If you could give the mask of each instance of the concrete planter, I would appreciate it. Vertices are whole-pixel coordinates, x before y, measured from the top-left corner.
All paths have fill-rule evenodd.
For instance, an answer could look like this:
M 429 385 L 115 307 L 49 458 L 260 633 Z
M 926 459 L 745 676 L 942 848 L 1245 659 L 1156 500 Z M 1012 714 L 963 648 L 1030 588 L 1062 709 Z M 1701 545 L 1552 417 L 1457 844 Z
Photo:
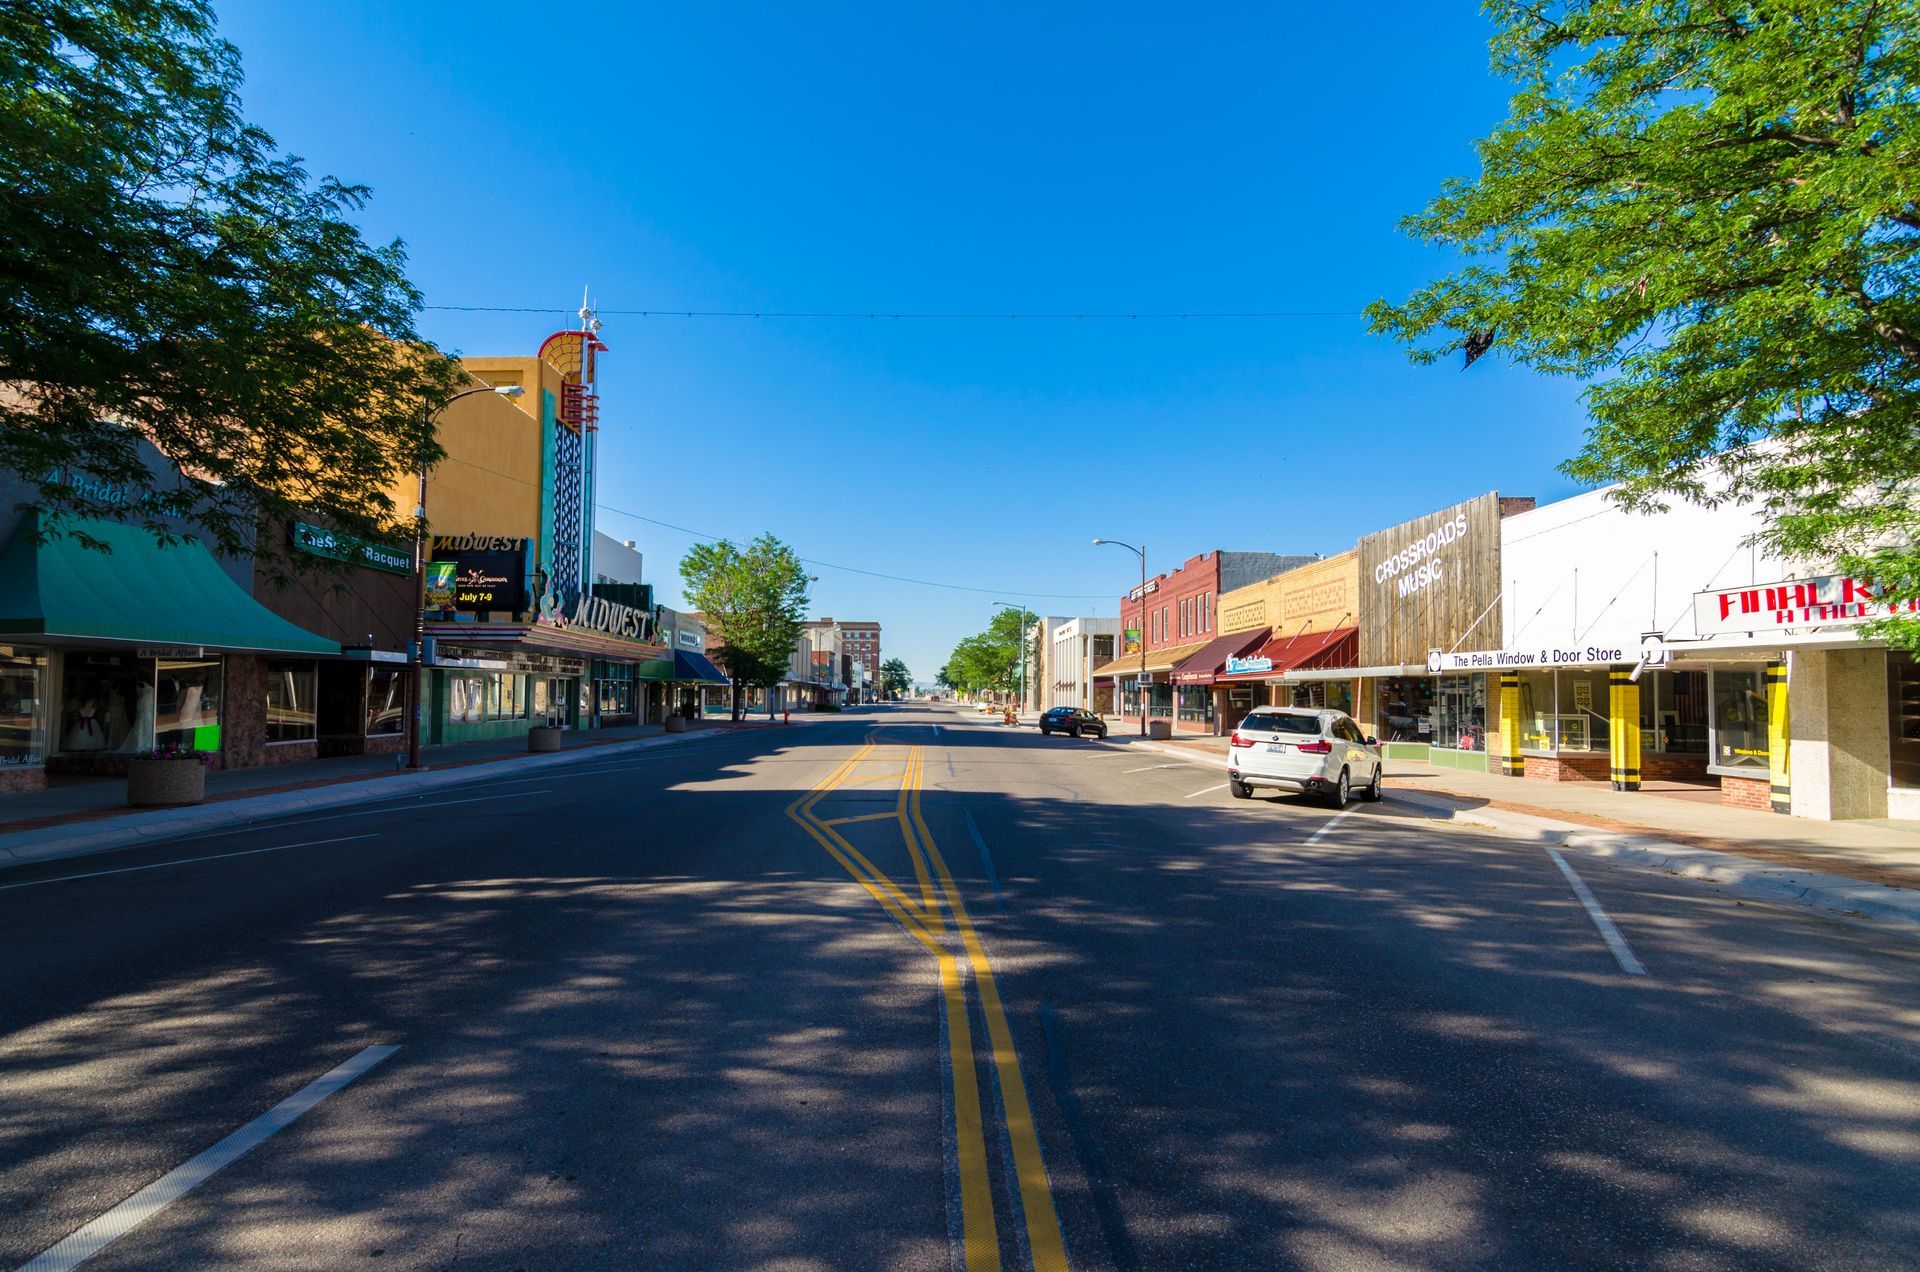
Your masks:
M 1172 725 L 1170 721 L 1162 720 L 1149 720 L 1147 727 L 1147 734 L 1150 740 L 1169 740 L 1172 735 Z
M 204 802 L 206 767 L 199 759 L 156 759 L 148 757 L 132 757 L 128 763 L 127 805 L 135 807 L 160 807 L 194 805 Z
M 687 728 L 687 720 L 683 717 L 676 715 L 670 715 L 665 720 L 665 732 L 670 733 L 684 733 Z
M 535 753 L 558 752 L 561 748 L 562 729 L 555 726 L 537 726 L 530 729 L 527 736 L 529 751 Z

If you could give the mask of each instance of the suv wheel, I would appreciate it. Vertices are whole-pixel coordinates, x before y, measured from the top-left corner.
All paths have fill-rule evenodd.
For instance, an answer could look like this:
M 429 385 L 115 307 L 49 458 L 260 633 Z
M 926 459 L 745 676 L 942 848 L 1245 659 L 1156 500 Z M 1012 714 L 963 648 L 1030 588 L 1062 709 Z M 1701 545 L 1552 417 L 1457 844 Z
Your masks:
M 1239 799 L 1249 799 L 1252 794 L 1252 786 L 1230 777 L 1228 784 L 1232 797 Z
M 1328 796 L 1328 805 L 1337 810 L 1343 810 L 1349 802 L 1351 793 L 1349 771 L 1343 767 L 1334 786 Z
M 1363 792 L 1363 798 L 1369 802 L 1378 802 L 1382 797 L 1382 766 L 1376 766 L 1371 780 Z

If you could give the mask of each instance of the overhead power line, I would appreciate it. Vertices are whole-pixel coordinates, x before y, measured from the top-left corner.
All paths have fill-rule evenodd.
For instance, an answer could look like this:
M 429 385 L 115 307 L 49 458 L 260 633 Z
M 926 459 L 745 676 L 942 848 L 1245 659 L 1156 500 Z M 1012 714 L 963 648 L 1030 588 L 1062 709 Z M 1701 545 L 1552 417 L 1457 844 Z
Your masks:
M 1113 598 L 1103 594 L 1073 594 L 1017 591 L 1001 588 L 986 588 L 913 578 L 804 557 L 799 557 L 804 564 L 892 581 L 947 590 L 1002 596 L 1008 595 L 1036 599 L 1077 600 L 1099 601 Z M 728 537 L 711 534 L 628 511 L 602 503 L 596 503 L 596 508 L 711 542 L 728 541 Z
M 912 578 L 810 558 L 800 557 L 803 563 L 887 580 L 943 589 L 994 595 L 1009 595 L 1036 599 L 1091 600 L 1098 601 L 1112 599 L 1104 594 L 1074 594 L 1019 591 L 1001 588 L 985 588 Z M 720 542 L 729 538 L 670 523 L 597 501 L 593 506 L 599 510 L 669 529 L 710 542 Z M 533 482 L 457 456 L 448 455 L 443 458 L 530 487 L 536 486 Z
M 841 310 L 755 310 L 597 309 L 599 316 L 632 316 L 640 318 L 918 320 L 979 321 L 1037 320 L 1056 321 L 1236 320 L 1335 318 L 1364 317 L 1362 311 L 1297 310 L 1281 311 L 1043 311 L 1032 312 Z M 476 313 L 577 314 L 577 310 L 559 306 L 424 305 L 424 311 Z

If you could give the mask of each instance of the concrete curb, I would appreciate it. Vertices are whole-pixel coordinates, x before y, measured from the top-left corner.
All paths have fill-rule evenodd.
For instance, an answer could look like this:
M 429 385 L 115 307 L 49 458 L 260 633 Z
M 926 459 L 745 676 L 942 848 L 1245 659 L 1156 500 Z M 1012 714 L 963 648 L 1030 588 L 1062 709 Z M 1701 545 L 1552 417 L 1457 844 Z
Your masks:
M 1849 877 L 1760 862 L 1733 854 L 1503 810 L 1475 807 L 1446 797 L 1387 788 L 1385 799 L 1445 815 L 1450 821 L 1573 851 L 1623 867 L 1656 870 L 1667 875 L 1703 881 L 1744 899 L 1803 907 L 1839 916 L 1869 919 L 1920 936 L 1920 891 L 1864 882 Z M 1200 754 L 1190 749 L 1136 739 L 1122 739 L 1124 745 L 1171 755 L 1203 767 L 1224 768 L 1225 757 Z
M 0 834 L 0 869 L 106 852 L 298 813 L 391 799 L 494 780 L 508 773 L 518 775 L 667 746 L 685 745 L 722 736 L 735 730 L 715 729 L 580 747 L 551 754 L 519 756 L 415 774 L 381 775 L 346 779 L 335 785 L 241 797 L 210 805 L 128 814 L 69 825 Z
M 1920 891 L 1864 882 L 1842 876 L 1765 863 L 1732 854 L 1502 810 L 1470 807 L 1441 796 L 1387 789 L 1387 800 L 1446 815 L 1449 821 L 1561 848 L 1630 868 L 1647 869 L 1713 884 L 1731 895 L 1763 902 L 1791 905 L 1841 916 L 1874 920 L 1920 936 Z

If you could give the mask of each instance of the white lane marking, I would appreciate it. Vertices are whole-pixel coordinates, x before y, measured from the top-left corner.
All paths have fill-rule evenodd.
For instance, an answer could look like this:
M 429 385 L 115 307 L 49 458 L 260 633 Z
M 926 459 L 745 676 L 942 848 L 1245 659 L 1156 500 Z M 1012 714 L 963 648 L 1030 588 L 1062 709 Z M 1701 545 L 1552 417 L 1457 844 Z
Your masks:
M 938 724 L 934 724 L 932 727 L 936 735 L 939 735 L 941 733 L 941 729 Z
M 489 802 L 496 797 L 490 796 L 409 804 L 389 805 L 378 808 L 336 813 L 319 813 L 309 816 L 298 813 L 285 814 L 272 819 L 278 821 L 316 821 L 368 816 L 387 815 L 398 812 L 449 806 L 477 802 Z M 537 791 L 522 794 L 544 793 Z
M 286 1128 L 324 1100 L 398 1051 L 399 1046 L 377 1045 L 368 1047 L 203 1152 L 153 1182 L 23 1265 L 18 1272 L 68 1272 L 176 1201 L 282 1129 Z
M 1549 847 L 1544 849 L 1561 871 L 1623 970 L 1632 975 L 1647 975 L 1646 970 L 1636 957 L 1615 925 L 1602 909 L 1587 886 L 1556 849 Z
M 980 854 L 987 876 L 992 887 L 995 906 L 998 911 L 1006 913 L 1001 888 L 989 849 L 975 822 L 970 810 L 963 809 L 968 831 Z
M 1226 783 L 1217 783 L 1201 789 L 1182 797 L 1184 799 L 1190 799 L 1207 793 L 1225 788 Z
M 1303 848 L 1310 847 L 1317 842 L 1330 831 L 1339 821 L 1357 811 L 1357 805 L 1342 810 L 1324 823 L 1302 844 Z
M 280 845 L 271 847 L 215 854 L 143 865 L 48 878 L 0 886 L 0 891 L 151 870 L 215 860 L 282 851 L 296 848 L 378 838 L 380 831 L 367 834 Z
M 1182 766 L 1170 763 L 1166 764 L 1152 765 L 1130 770 L 1123 771 L 1123 775 L 1127 775 L 1141 772 L 1177 768 Z

